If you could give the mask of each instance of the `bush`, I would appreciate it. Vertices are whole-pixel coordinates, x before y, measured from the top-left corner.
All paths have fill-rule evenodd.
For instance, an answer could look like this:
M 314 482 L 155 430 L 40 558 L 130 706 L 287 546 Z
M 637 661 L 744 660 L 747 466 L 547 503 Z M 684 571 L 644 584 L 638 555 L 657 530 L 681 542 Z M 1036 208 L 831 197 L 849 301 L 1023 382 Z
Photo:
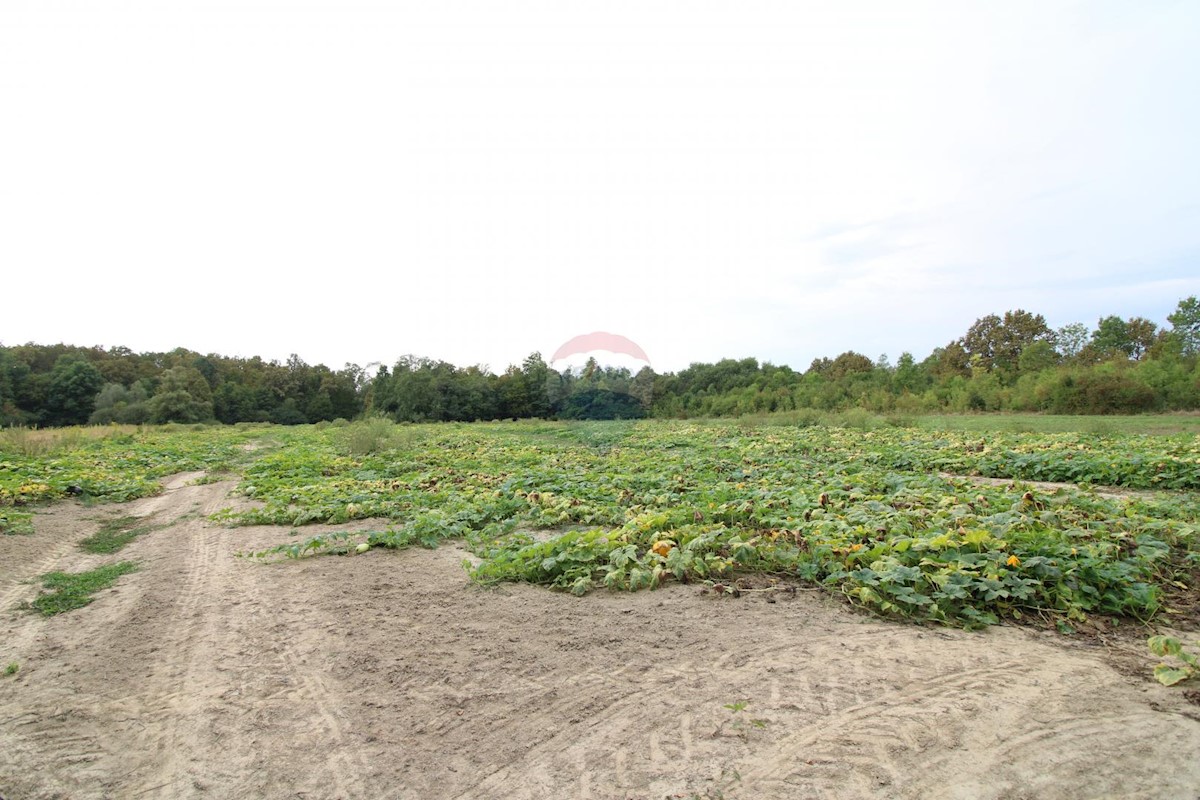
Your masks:
M 1051 393 L 1049 406 L 1052 412 L 1060 414 L 1108 414 L 1141 413 L 1153 410 L 1158 402 L 1154 390 L 1140 382 L 1121 374 L 1090 371 L 1075 375 L 1062 375 Z
M 879 418 L 862 408 L 851 408 L 833 416 L 830 422 L 830 426 L 851 429 L 870 430 L 880 426 Z
M 345 443 L 348 453 L 353 456 L 361 456 L 393 449 L 396 432 L 396 424 L 387 419 L 380 417 L 373 417 L 347 426 L 345 433 Z

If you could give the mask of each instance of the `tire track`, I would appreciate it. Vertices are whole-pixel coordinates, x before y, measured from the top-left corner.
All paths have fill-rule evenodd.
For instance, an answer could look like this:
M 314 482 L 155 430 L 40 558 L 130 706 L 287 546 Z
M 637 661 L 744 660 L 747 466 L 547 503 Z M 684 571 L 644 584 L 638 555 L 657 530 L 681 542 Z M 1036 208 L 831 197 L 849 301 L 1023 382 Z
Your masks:
M 1092 653 L 1012 628 L 973 634 L 883 623 L 845 613 L 842 606 L 803 594 L 770 605 L 749 596 L 736 601 L 682 587 L 635 594 L 597 593 L 582 599 L 525 586 L 484 589 L 467 583 L 455 547 L 261 565 L 231 555 L 280 542 L 287 532 L 268 527 L 223 529 L 186 514 L 171 528 L 135 540 L 128 552 L 147 566 L 100 603 L 43 627 L 42 666 L 13 684 L 25 694 L 0 695 L 0 795 L 26 797 L 196 797 L 579 798 L 593 800 L 681 796 L 758 798 L 1079 797 L 1134 796 L 1146 785 L 1167 797 L 1190 797 L 1200 782 L 1200 725 L 1180 713 L 1182 700 L 1152 684 L 1132 684 Z M 193 504 L 204 514 L 228 504 L 230 484 L 179 487 L 127 507 L 173 519 Z
M 258 778 L 272 761 L 290 763 L 302 753 L 308 762 L 323 761 L 322 770 L 303 771 L 320 777 L 312 788 L 321 796 L 355 797 L 354 778 L 365 766 L 357 750 L 349 745 L 336 700 L 342 693 L 317 671 L 303 667 L 305 631 L 317 625 L 303 605 L 287 602 L 289 576 L 234 556 L 247 529 L 227 529 L 193 518 L 171 530 L 173 541 L 186 540 L 182 560 L 168 584 L 175 589 L 169 616 L 177 622 L 166 634 L 155 677 L 148 682 L 147 713 L 158 725 L 145 731 L 144 740 L 159 742 L 157 764 L 140 777 L 134 788 L 148 796 L 172 797 L 217 775 L 237 794 L 261 794 Z M 230 757 L 224 741 L 258 739 L 263 719 L 283 733 L 277 745 Z M 222 509 L 233 482 L 200 488 L 201 515 Z M 179 504 L 196 499 L 187 491 L 179 496 Z M 271 626 L 266 621 L 273 617 L 282 621 Z M 297 787 L 308 787 L 307 781 L 297 780 Z M 306 754 L 324 753 L 323 760 Z
M 37 560 L 22 565 L 20 574 L 9 580 L 8 584 L 0 595 L 0 614 L 14 610 L 23 602 L 32 601 L 39 592 L 37 580 L 42 574 L 54 571 L 59 565 L 76 547 L 79 539 L 85 537 L 81 536 L 77 539 L 65 539 L 57 541 L 44 551 L 44 555 Z M 39 519 L 35 516 L 35 526 Z M 8 632 L 8 637 L 15 635 Z

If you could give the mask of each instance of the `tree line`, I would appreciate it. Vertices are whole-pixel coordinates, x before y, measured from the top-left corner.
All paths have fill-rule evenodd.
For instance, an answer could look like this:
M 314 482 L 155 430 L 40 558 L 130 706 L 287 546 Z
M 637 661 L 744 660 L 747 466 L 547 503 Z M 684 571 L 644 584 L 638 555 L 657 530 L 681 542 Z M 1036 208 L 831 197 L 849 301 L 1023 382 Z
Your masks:
M 555 371 L 538 352 L 498 374 L 480 366 L 461 367 L 442 361 L 408 355 L 372 374 L 353 363 L 336 370 L 291 356 L 285 363 L 201 354 L 181 348 L 167 353 L 136 353 L 126 348 L 80 347 L 63 344 L 0 346 L 0 425 L 60 426 L 81 424 L 195 422 L 300 424 L 381 414 L 398 421 L 467 421 L 513 418 L 608 419 L 612 418 L 725 416 L 800 409 L 842 410 L 856 407 L 879 413 L 900 412 L 1035 411 L 1090 414 L 1200 409 L 1200 304 L 1194 296 L 1181 300 L 1164 328 L 1144 318 L 1103 317 L 1094 329 L 1078 322 L 1051 330 L 1042 315 L 1016 310 L 980 318 L 962 335 L 919 361 L 906 351 L 893 364 L 886 355 L 873 359 L 853 351 L 815 359 L 804 372 L 748 358 L 694 364 L 673 374 L 611 367 L 590 360 L 580 369 Z

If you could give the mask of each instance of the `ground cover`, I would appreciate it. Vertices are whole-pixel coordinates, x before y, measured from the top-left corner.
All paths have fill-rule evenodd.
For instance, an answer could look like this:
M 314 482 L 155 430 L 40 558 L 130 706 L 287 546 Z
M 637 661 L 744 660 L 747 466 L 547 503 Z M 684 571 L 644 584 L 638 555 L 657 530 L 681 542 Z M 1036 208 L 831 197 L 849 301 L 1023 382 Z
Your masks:
M 1183 412 L 1172 414 L 1119 415 L 1070 415 L 1003 413 L 979 414 L 944 414 L 922 415 L 911 418 L 911 422 L 918 427 L 937 430 L 998 431 L 1063 433 L 1075 432 L 1097 434 L 1132 433 L 1152 435 L 1200 434 L 1200 414 Z
M 117 430 L 108 436 L 77 436 L 58 449 L 11 448 L 0 455 L 0 507 L 10 532 L 27 531 L 30 504 L 62 497 L 119 501 L 157 492 L 159 476 L 185 469 L 241 473 L 237 491 L 255 503 L 213 515 L 227 525 L 338 525 L 367 518 L 378 522 L 371 530 L 323 531 L 252 552 L 262 557 L 358 552 L 374 547 L 435 546 L 446 539 L 463 538 L 474 557 L 467 570 L 479 583 L 528 582 L 583 594 L 595 588 L 638 589 L 701 581 L 725 591 L 738 591 L 733 581 L 750 573 L 793 577 L 828 589 L 881 614 L 974 627 L 1031 615 L 1066 626 L 1092 612 L 1150 619 L 1172 594 L 1193 592 L 1192 576 L 1199 562 L 1200 444 L 1195 436 L 958 430 L 893 427 L 871 429 L 722 422 L 494 423 L 400 427 L 376 420 L 347 426 Z M 110 553 L 146 528 L 127 519 L 98 531 L 82 546 Z M 1094 492 L 1093 486 L 1166 491 Z M 1052 489 L 1024 481 L 1078 484 Z
M 391 520 L 373 530 L 324 532 L 256 552 L 262 557 L 435 544 L 463 536 L 475 557 L 469 572 L 479 582 L 523 581 L 583 593 L 600 586 L 616 589 L 654 588 L 670 581 L 705 581 L 732 592 L 731 579 L 747 573 L 794 576 L 829 589 L 879 613 L 970 626 L 1034 615 L 1066 625 L 1092 611 L 1148 619 L 1160 610 L 1165 594 L 1183 586 L 1198 563 L 1200 506 L 1191 491 L 1112 496 L 1091 491 L 1090 485 L 1193 490 L 1200 488 L 1200 446 L 1195 437 L 933 431 L 906 428 L 854 429 L 648 422 L 571 424 L 534 422 L 409 428 L 397 445 L 352 456 L 343 429 L 277 431 L 279 446 L 247 466 L 239 491 L 258 504 L 217 516 L 228 524 L 339 524 L 358 519 Z M 1021 480 L 1079 482 L 1081 487 L 1044 490 Z M 978 485 L 970 475 L 1015 479 L 1007 485 Z
M 161 491 L 157 478 L 187 470 L 224 470 L 246 456 L 241 446 L 256 435 L 253 427 L 164 426 L 156 428 L 116 428 L 108 435 L 74 435 L 50 431 L 40 442 L 50 441 L 50 446 L 29 447 L 28 436 L 13 436 L 11 431 L 0 439 L 0 509 L 23 506 L 69 497 L 109 502 L 123 502 Z M 105 432 L 105 428 L 77 430 Z
M 120 576 L 136 570 L 136 566 L 133 562 L 125 561 L 87 571 L 73 573 L 57 571 L 40 576 L 44 590 L 30 605 L 45 616 L 51 616 L 85 606 L 90 603 L 96 593 L 111 586 Z

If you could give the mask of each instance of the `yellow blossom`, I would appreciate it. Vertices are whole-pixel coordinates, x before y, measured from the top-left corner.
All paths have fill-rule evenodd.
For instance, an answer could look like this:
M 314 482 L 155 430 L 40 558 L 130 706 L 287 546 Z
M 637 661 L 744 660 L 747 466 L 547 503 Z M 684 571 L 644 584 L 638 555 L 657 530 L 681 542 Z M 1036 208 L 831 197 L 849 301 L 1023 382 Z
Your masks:
M 1015 555 L 1012 555 L 1007 559 L 1006 564 L 1011 567 L 1018 567 L 1021 563 L 1019 558 Z

